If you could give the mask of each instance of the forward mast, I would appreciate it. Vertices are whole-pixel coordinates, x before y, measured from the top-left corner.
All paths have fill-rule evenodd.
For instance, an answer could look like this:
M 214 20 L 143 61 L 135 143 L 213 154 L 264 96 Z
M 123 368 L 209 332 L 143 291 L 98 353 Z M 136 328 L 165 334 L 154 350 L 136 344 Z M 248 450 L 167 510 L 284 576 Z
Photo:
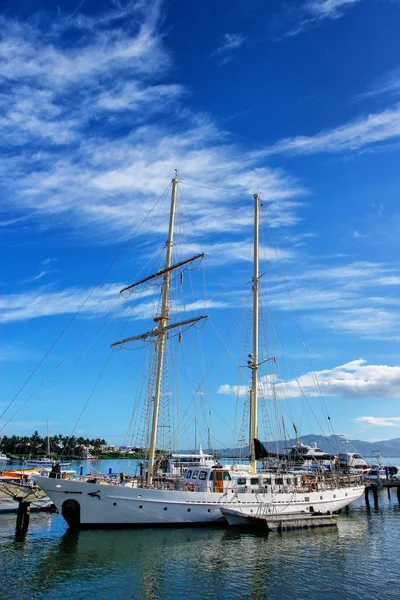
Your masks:
M 151 331 L 115 342 L 110 347 L 118 346 L 132 341 L 150 338 L 155 338 L 157 357 L 156 377 L 153 404 L 152 423 L 149 448 L 148 468 L 146 482 L 147 486 L 153 485 L 154 466 L 156 451 L 158 422 L 165 350 L 165 344 L 168 331 L 181 326 L 190 325 L 207 318 L 207 316 L 201 316 L 176 323 L 168 325 L 169 318 L 169 303 L 170 277 L 172 271 L 199 258 L 204 258 L 202 253 L 171 266 L 174 226 L 176 202 L 178 180 L 177 171 L 172 181 L 172 185 L 168 237 L 166 244 L 166 258 L 164 268 L 156 273 L 122 289 L 121 294 L 139 285 L 162 275 L 161 297 L 160 314 L 155 317 L 156 327 Z

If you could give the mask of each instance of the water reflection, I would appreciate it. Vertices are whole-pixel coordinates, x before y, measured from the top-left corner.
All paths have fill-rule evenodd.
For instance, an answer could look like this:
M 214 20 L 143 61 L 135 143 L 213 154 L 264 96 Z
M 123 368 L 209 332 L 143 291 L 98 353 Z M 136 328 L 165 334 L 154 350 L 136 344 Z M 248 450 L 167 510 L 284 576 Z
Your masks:
M 274 600 L 304 598 L 335 600 L 341 596 L 348 599 L 374 595 L 380 598 L 382 586 L 388 581 L 396 582 L 400 561 L 395 545 L 400 529 L 398 508 L 385 506 L 379 513 L 370 514 L 362 507 L 340 517 L 338 528 L 288 532 L 281 534 L 250 533 L 241 530 L 208 528 L 81 531 L 65 531 L 61 517 L 43 515 L 35 519 L 25 540 L 16 542 L 11 528 L 0 538 L 0 579 L 11 581 L 18 587 L 19 597 L 55 599 L 79 598 L 154 599 L 180 598 L 202 599 L 249 598 Z M 397 598 L 396 587 L 385 587 L 385 598 Z M 6 593 L 2 598 L 16 598 L 15 594 Z

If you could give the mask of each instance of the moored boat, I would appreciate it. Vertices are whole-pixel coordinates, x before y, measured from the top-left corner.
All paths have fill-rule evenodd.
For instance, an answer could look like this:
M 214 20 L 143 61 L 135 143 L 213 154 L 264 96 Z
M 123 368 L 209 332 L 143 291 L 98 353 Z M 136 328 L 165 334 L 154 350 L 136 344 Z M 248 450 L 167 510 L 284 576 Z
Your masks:
M 198 255 L 173 265 L 171 261 L 176 197 L 178 182 L 177 175 L 172 181 L 171 204 L 165 266 L 154 274 L 123 289 L 122 294 L 145 282 L 162 279 L 159 310 L 154 320 L 157 325 L 146 333 L 126 338 L 111 345 L 119 348 L 136 341 L 149 342 L 155 347 L 155 377 L 150 379 L 150 390 L 148 394 L 152 408 L 148 458 L 140 477 L 130 481 L 115 481 L 105 476 L 95 476 L 89 480 L 85 478 L 62 479 L 59 475 L 55 477 L 34 476 L 34 480 L 48 494 L 70 527 L 169 525 L 188 525 L 225 522 L 224 509 L 236 510 L 248 516 L 255 515 L 263 511 L 267 516 L 286 515 L 303 519 L 304 514 L 311 515 L 315 513 L 328 516 L 359 498 L 364 490 L 359 477 L 333 473 L 306 475 L 258 470 L 259 451 L 257 414 L 259 385 L 259 368 L 272 359 L 259 357 L 259 264 L 258 251 L 260 196 L 254 194 L 254 253 L 252 287 L 252 350 L 247 366 L 251 372 L 251 385 L 249 397 L 249 464 L 221 465 L 210 456 L 207 463 L 193 465 L 175 479 L 160 478 L 157 472 L 156 451 L 160 402 L 166 345 L 175 329 L 180 339 L 186 329 L 206 319 L 207 315 L 186 319 L 177 323 L 170 323 L 169 288 L 172 274 L 202 256 Z

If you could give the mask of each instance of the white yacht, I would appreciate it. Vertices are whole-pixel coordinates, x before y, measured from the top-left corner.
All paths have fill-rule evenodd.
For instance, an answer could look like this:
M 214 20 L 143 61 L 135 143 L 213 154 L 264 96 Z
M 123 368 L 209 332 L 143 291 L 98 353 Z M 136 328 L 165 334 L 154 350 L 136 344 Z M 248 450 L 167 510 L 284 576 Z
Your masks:
M 355 474 L 360 474 L 365 475 L 369 472 L 370 468 L 367 462 L 359 453 L 355 452 L 338 453 L 339 467 L 341 470 Z
M 168 459 L 165 471 L 166 476 L 179 476 L 184 477 L 189 468 L 190 469 L 216 466 L 217 462 L 212 454 L 205 454 L 201 445 L 200 444 L 199 453 L 173 453 L 170 459 Z
M 317 465 L 330 466 L 336 458 L 332 455 L 321 450 L 315 442 L 313 446 L 305 444 L 299 440 L 298 440 L 295 445 L 291 447 L 288 453 L 288 464 L 293 464 L 298 466 L 309 467 L 313 465 Z
M 179 280 L 179 270 L 198 260 L 201 255 L 172 264 L 173 230 L 178 181 L 177 174 L 172 181 L 171 203 L 165 265 L 163 269 L 120 291 L 125 294 L 140 285 L 160 279 L 162 283 L 158 315 L 154 319 L 156 324 L 146 333 L 115 342 L 111 346 L 118 349 L 137 340 L 143 345 L 150 341 L 155 359 L 149 383 L 150 389 L 147 396 L 151 410 L 148 460 L 140 477 L 125 481 L 115 482 L 106 476 L 68 479 L 34 476 L 35 480 L 51 499 L 70 527 L 169 525 L 186 525 L 221 522 L 228 518 L 221 509 L 228 508 L 242 514 L 329 515 L 351 503 L 362 495 L 364 488 L 357 476 L 327 474 L 311 476 L 258 471 L 257 435 L 258 431 L 257 413 L 259 388 L 259 368 L 268 368 L 269 358 L 263 358 L 259 352 L 259 264 L 258 251 L 260 196 L 254 194 L 254 259 L 251 295 L 252 303 L 252 352 L 247 363 L 251 376 L 251 385 L 249 397 L 249 464 L 226 465 L 212 464 L 212 457 L 201 457 L 202 464 L 188 466 L 182 478 L 170 481 L 160 479 L 157 475 L 155 458 L 157 438 L 163 431 L 159 425 L 160 400 L 163 388 L 162 383 L 166 346 L 176 332 L 179 343 L 189 327 L 206 319 L 205 315 L 171 323 L 170 284 L 173 276 Z M 177 469 L 183 473 L 182 460 L 188 457 L 177 456 Z
M 52 467 L 54 464 L 58 462 L 61 468 L 62 467 L 66 466 L 70 466 L 72 461 L 58 461 L 56 459 L 48 458 L 38 458 L 36 459 L 28 459 L 24 460 L 24 464 L 28 467 L 39 467 L 43 468 L 48 467 Z

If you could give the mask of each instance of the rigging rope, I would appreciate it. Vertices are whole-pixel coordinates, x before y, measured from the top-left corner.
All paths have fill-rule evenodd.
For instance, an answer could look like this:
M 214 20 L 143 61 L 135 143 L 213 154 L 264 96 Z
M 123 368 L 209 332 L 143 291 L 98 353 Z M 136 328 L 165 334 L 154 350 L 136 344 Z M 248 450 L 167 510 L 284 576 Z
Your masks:
M 61 338 L 71 325 L 82 309 L 102 282 L 123 253 L 144 223 L 154 210 L 172 184 L 170 183 L 142 220 L 128 240 L 125 243 L 118 252 L 110 264 L 73 315 L 59 334 L 36 366 L 4 410 L 0 416 L 1 420 L 6 413 L 35 374 Z

